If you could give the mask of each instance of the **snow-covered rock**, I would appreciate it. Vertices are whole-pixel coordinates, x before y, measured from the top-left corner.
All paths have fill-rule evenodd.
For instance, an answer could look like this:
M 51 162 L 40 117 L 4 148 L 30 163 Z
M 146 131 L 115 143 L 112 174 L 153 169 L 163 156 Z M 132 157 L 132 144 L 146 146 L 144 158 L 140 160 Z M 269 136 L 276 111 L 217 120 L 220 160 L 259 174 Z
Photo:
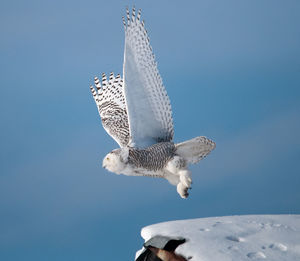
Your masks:
M 233 216 L 205 218 L 166 222 L 148 226 L 142 229 L 141 234 L 145 242 L 153 237 L 158 235 L 177 238 L 182 237 L 186 239 L 186 243 L 178 246 L 175 252 L 183 256 L 188 260 L 200 261 L 227 260 L 261 260 L 263 259 L 275 261 L 294 260 L 300 260 L 300 215 L 249 215 L 245 216 Z M 143 252 L 143 248 L 136 253 L 136 258 Z

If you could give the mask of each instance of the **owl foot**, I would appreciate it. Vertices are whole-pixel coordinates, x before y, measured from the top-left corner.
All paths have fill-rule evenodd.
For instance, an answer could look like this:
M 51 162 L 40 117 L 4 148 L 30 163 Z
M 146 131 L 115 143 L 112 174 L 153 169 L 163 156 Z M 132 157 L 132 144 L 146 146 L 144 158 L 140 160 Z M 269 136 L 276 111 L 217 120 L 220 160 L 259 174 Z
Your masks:
M 180 182 L 177 186 L 177 191 L 179 195 L 183 198 L 187 198 L 189 195 L 188 191 L 188 187 L 187 187 L 182 183 Z

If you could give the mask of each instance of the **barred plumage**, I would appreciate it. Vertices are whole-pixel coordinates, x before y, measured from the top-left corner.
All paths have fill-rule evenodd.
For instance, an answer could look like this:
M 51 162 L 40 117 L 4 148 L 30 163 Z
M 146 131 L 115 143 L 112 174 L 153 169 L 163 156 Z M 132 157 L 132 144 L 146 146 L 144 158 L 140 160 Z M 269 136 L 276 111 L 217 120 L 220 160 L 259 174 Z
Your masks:
M 110 136 L 112 136 L 121 147 L 127 146 L 129 142 L 129 130 L 128 117 L 126 109 L 125 99 L 123 93 L 123 81 L 119 74 L 115 77 L 113 73 L 110 73 L 109 80 L 108 82 L 106 76 L 103 72 L 102 77 L 102 87 L 98 78 L 99 77 L 95 77 L 95 84 L 97 91 L 91 86 L 91 90 L 95 101 L 96 102 L 103 126 Z
M 133 165 L 138 168 L 143 168 L 152 171 L 156 171 L 164 168 L 168 162 L 168 161 L 174 157 L 175 153 L 175 146 L 173 142 L 161 142 L 148 147 L 149 148 L 139 150 L 134 148 L 129 148 L 129 150 L 128 163 Z
M 134 7 L 131 16 L 127 7 L 126 12 L 126 18 L 122 18 L 125 31 L 125 43 L 123 73 L 123 80 L 119 74 L 115 77 L 111 72 L 108 79 L 103 72 L 101 81 L 95 76 L 95 87 L 90 87 L 100 115 L 103 127 L 114 140 L 118 143 L 121 148 L 111 151 L 103 160 L 103 167 L 117 174 L 160 177 L 166 178 L 170 183 L 177 186 L 177 192 L 185 199 L 188 195 L 188 190 L 191 186 L 191 174 L 187 167 L 188 163 L 196 163 L 210 153 L 215 147 L 215 143 L 205 137 L 198 137 L 175 145 L 172 140 L 174 135 L 172 113 L 170 101 L 160 76 L 144 23 L 141 19 L 141 9 L 137 13 Z

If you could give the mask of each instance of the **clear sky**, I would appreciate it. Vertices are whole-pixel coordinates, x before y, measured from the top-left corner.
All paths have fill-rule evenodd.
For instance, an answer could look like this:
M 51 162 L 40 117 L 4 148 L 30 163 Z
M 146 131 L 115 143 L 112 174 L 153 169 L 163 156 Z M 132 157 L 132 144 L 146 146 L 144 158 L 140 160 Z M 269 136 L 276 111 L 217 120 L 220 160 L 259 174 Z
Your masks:
M 122 73 L 124 35 L 122 21 L 126 5 L 132 7 L 134 1 L 80 1 L 2 0 L 0 4 L 0 87 L 1 140 L 0 203 L 0 259 L 29 261 L 133 260 L 135 252 L 143 244 L 139 231 L 143 226 L 168 220 L 227 215 L 300 213 L 300 15 L 300 1 L 283 1 L 271 0 L 135 1 L 136 7 L 141 9 L 162 77 L 173 106 L 176 143 L 202 134 L 217 142 L 216 150 L 199 164 L 193 167 L 193 188 L 187 200 L 180 199 L 173 186 L 164 180 L 141 177 L 118 176 L 101 169 L 102 158 L 117 145 L 103 130 L 89 87 L 96 75 L 100 76 L 102 72 Z

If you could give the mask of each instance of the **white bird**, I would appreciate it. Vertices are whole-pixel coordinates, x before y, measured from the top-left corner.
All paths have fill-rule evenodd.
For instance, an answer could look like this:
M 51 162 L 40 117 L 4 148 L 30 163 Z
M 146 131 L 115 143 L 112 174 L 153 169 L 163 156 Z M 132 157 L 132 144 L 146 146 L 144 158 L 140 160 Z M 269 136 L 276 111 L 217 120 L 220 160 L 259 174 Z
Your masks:
M 140 18 L 141 10 L 136 14 L 134 7 L 131 16 L 127 7 L 127 19 L 122 18 L 125 30 L 125 43 L 123 73 L 123 80 L 119 74 L 115 76 L 111 73 L 108 80 L 102 73 L 102 82 L 95 76 L 95 88 L 90 86 L 95 101 L 101 118 L 103 127 L 112 138 L 118 143 L 120 147 L 107 154 L 103 160 L 103 167 L 112 172 L 132 176 L 148 176 L 164 178 L 177 187 L 177 191 L 182 198 L 187 198 L 189 189 L 192 182 L 191 173 L 188 169 L 188 164 L 197 163 L 215 148 L 215 143 L 209 139 L 202 136 L 177 144 L 173 143 L 173 122 L 170 101 L 159 73 L 147 32 Z

